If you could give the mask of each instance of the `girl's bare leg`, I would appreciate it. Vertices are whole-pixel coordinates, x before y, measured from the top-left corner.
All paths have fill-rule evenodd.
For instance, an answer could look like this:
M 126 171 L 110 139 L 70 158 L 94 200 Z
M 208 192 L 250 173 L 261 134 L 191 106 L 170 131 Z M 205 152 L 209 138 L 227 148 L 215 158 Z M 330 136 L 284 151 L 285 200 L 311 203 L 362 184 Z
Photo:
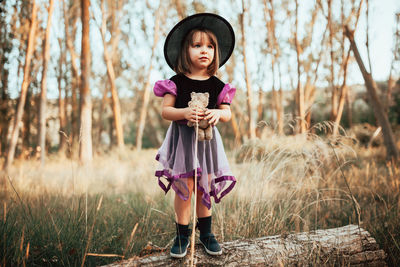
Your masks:
M 199 190 L 197 192 L 197 208 L 196 210 L 198 219 L 199 218 L 207 217 L 211 216 L 212 212 L 211 207 L 209 210 L 202 202 L 203 191 Z
M 199 190 L 197 192 L 197 207 L 196 211 L 197 213 L 197 217 L 200 218 L 208 217 L 212 215 L 212 212 L 211 207 L 209 210 L 202 202 L 203 191 Z M 208 178 L 208 185 L 210 188 L 211 182 L 211 176 L 209 173 Z
M 191 199 L 194 185 L 193 178 L 187 178 L 187 184 L 189 191 L 189 198 L 185 201 L 180 198 L 177 194 L 175 194 L 174 205 L 175 212 L 176 216 L 176 223 L 184 225 L 188 225 L 191 219 L 190 213 L 191 211 Z M 203 191 L 199 190 L 197 192 L 197 200 L 196 209 L 197 217 L 200 218 L 211 216 L 212 210 L 207 208 L 202 202 Z
M 178 195 L 179 194 L 175 193 L 174 206 L 176 218 L 176 222 L 179 224 L 184 225 L 188 225 L 190 221 L 191 201 L 194 183 L 193 182 L 193 178 L 187 178 L 187 184 L 189 191 L 189 197 L 186 201 L 181 199 Z

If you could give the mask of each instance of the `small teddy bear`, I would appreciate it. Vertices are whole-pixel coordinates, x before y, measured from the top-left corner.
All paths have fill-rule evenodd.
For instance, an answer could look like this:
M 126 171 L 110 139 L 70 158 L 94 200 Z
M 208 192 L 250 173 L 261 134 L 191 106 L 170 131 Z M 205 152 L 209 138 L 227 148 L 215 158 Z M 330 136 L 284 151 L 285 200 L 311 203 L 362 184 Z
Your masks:
M 191 95 L 191 101 L 188 102 L 188 106 L 192 108 L 194 107 L 202 109 L 205 111 L 209 101 L 209 93 L 198 93 L 192 92 Z M 199 121 L 198 139 L 199 141 L 210 140 L 213 138 L 212 127 L 205 118 Z M 195 123 L 189 121 L 187 124 L 190 127 L 195 126 Z

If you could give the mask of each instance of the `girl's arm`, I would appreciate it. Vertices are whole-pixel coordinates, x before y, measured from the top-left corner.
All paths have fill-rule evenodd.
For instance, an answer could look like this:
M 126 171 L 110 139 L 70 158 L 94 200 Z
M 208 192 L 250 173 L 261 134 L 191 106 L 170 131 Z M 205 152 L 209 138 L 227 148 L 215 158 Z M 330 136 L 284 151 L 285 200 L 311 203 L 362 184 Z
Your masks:
M 197 112 L 197 119 L 200 120 L 204 118 L 204 113 L 202 110 L 198 110 L 198 111 L 194 108 L 175 108 L 174 106 L 176 98 L 174 95 L 170 94 L 165 94 L 163 98 L 163 101 L 162 116 L 164 119 L 173 121 L 186 119 L 187 120 L 192 122 L 196 122 L 196 110 Z
M 223 104 L 219 105 L 218 109 L 208 109 L 205 113 L 205 119 L 209 120 L 209 123 L 213 125 L 214 127 L 219 121 L 224 122 L 226 122 L 230 120 L 231 118 L 231 113 L 230 106 L 228 105 Z

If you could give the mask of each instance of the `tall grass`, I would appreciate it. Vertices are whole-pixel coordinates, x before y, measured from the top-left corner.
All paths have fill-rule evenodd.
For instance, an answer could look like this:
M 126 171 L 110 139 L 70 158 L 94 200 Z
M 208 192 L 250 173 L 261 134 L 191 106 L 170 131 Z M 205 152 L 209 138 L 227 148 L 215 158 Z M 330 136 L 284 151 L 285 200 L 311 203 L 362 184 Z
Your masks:
M 39 169 L 39 162 L 30 161 L 18 162 L 11 171 L 7 195 L 1 199 L 0 250 L 2 264 L 9 266 L 25 264 L 31 266 L 48 265 L 80 266 L 84 259 L 87 266 L 106 264 L 127 257 L 137 256 L 156 248 L 163 249 L 168 248 L 175 234 L 174 227 L 173 194 L 169 193 L 165 196 L 158 187 L 154 173 L 158 163 L 154 159 L 157 150 L 132 151 L 127 150 L 95 156 L 92 170 L 88 172 L 81 170 L 74 161 L 57 156 L 50 158 L 45 169 Z M 232 170 L 238 180 L 236 187 L 221 203 L 213 206 L 214 223 L 213 228 L 219 240 L 224 241 L 301 231 L 340 226 L 357 222 L 357 214 L 353 206 L 353 196 L 360 209 L 361 225 L 373 235 L 388 254 L 388 264 L 400 265 L 400 223 L 398 219 L 400 208 L 400 170 L 396 167 L 385 163 L 382 148 L 366 149 L 355 144 L 348 138 L 331 140 L 310 134 L 291 136 L 279 136 L 270 131 L 268 137 L 246 143 L 238 150 L 229 152 Z M 351 189 L 351 195 L 341 174 L 342 169 Z

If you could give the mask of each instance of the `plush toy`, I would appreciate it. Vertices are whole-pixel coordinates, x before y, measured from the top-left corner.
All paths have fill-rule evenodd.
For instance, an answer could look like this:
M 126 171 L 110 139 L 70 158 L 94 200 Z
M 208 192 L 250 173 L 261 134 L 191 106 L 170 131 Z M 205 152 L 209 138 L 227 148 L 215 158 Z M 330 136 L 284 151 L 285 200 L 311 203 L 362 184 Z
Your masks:
M 191 95 L 191 101 L 189 101 L 188 106 L 192 108 L 194 107 L 202 109 L 205 111 L 209 101 L 209 93 L 198 93 L 192 92 Z M 212 127 L 205 118 L 199 121 L 198 139 L 199 141 L 210 140 L 213 138 L 212 129 Z M 195 123 L 191 122 L 189 122 L 186 124 L 190 127 L 195 126 Z

